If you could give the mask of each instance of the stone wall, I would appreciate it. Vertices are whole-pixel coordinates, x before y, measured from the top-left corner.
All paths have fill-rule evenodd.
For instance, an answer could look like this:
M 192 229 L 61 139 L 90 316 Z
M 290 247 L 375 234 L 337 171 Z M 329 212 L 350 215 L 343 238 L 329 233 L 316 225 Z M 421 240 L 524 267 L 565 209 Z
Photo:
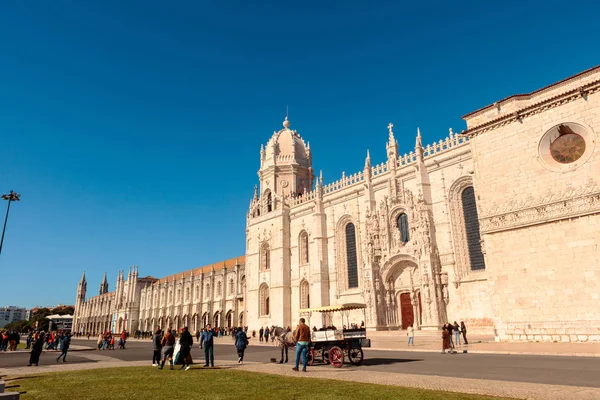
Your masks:
M 600 130 L 600 93 L 597 88 L 589 91 L 590 84 L 600 79 L 600 70 L 593 74 L 552 87 L 537 99 L 534 94 L 527 104 L 530 108 L 526 110 L 515 109 L 514 117 L 495 122 L 490 118 L 469 120 L 472 149 L 475 162 L 475 186 L 486 257 L 487 271 L 492 295 L 492 309 L 498 340 L 575 341 L 600 339 L 600 312 L 598 306 L 600 295 L 600 265 L 598 247 L 600 242 L 600 148 L 597 143 Z M 563 164 L 553 161 L 543 143 L 547 132 L 562 123 L 585 130 L 586 151 L 579 161 Z M 474 121 L 480 124 L 491 123 L 484 132 L 473 125 Z

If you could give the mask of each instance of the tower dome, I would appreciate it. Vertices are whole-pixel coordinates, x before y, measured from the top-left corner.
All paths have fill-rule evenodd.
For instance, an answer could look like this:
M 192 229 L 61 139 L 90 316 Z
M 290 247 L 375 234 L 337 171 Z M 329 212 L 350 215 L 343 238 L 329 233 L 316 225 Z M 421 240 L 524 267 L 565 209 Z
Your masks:
M 289 129 L 291 123 L 286 116 L 283 122 L 283 129 L 274 133 L 268 142 L 264 151 L 262 167 L 267 167 L 271 165 L 286 165 L 295 164 L 309 168 L 311 167 L 311 159 L 310 148 L 296 131 Z

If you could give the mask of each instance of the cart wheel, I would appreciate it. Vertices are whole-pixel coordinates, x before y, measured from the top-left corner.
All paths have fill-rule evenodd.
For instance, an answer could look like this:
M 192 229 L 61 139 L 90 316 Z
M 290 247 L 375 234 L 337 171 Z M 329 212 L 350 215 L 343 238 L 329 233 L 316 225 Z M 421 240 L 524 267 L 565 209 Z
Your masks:
M 341 348 L 337 346 L 333 346 L 329 351 L 329 358 L 332 365 L 336 368 L 340 368 L 343 364 L 344 353 L 343 352 Z
M 315 358 L 315 353 L 314 349 L 310 348 L 307 354 L 307 364 L 311 366 L 315 365 L 314 364 Z
M 364 357 L 363 350 L 361 349 L 349 349 L 348 352 L 348 357 L 351 364 L 359 366 L 363 361 Z
M 330 364 L 329 355 L 328 351 L 324 349 L 323 351 L 322 349 L 322 359 L 323 363 L 327 365 Z

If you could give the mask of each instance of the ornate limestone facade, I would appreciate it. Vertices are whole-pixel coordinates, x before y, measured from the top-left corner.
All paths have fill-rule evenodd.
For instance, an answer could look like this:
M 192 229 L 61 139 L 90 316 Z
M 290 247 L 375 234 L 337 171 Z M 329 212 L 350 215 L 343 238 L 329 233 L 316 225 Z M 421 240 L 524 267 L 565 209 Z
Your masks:
M 160 279 L 149 277 L 138 278 L 138 266 L 130 269 L 126 280 L 123 271 L 119 272 L 115 292 L 108 292 L 108 284 L 105 276 L 100 288 L 99 295 L 86 299 L 87 283 L 84 273 L 78 287 L 73 329 L 82 333 L 96 333 L 108 331 L 119 332 L 123 330 L 134 331 L 152 331 L 159 327 L 177 329 L 187 326 L 193 331 L 199 330 L 209 323 L 217 327 L 225 327 L 242 326 L 246 324 L 246 313 L 244 303 L 246 287 L 244 271 L 244 256 L 232 259 L 165 277 Z
M 248 289 L 248 320 L 251 328 L 267 325 L 294 325 L 299 308 L 366 302 L 368 312 L 351 315 L 351 323 L 364 321 L 368 329 L 388 330 L 413 324 L 420 329 L 438 329 L 443 322 L 462 320 L 473 330 L 494 332 L 498 340 L 600 340 L 600 314 L 596 305 L 600 295 L 600 267 L 598 247 L 600 240 L 600 152 L 596 145 L 600 123 L 600 66 L 528 95 L 513 96 L 464 117 L 469 129 L 457 135 L 450 130 L 448 138 L 424 147 L 418 129 L 414 149 L 400 157 L 392 123 L 388 126 L 387 161 L 373 166 L 368 151 L 364 169 L 327 185 L 313 174 L 311 150 L 287 120 L 260 151 L 259 183 L 247 213 L 246 250 Z M 320 322 L 342 325 L 342 320 Z
M 252 330 L 267 325 L 294 326 L 300 309 L 358 302 L 367 304 L 366 315 L 359 312 L 349 315 L 351 323 L 364 321 L 368 329 L 392 330 L 412 324 L 419 329 L 438 329 L 443 322 L 465 321 L 471 331 L 493 332 L 498 340 L 573 341 L 600 341 L 600 248 L 600 148 L 597 143 L 600 129 L 600 66 L 529 94 L 513 96 L 464 116 L 468 128 L 459 134 L 451 132 L 444 140 L 424 146 L 417 128 L 414 148 L 400 156 L 392 123 L 387 127 L 387 159 L 373 166 L 367 150 L 364 169 L 325 185 L 322 174 L 315 178 L 310 147 L 287 121 L 260 150 L 259 183 L 249 204 L 246 225 L 246 256 L 163 278 L 138 278 L 136 266 L 126 277 L 120 272 L 115 293 L 102 283 L 99 295 L 86 300 L 85 275 L 78 286 L 74 326 L 79 332 L 97 332 L 107 329 L 148 330 L 186 325 L 195 330 L 209 322 L 218 326 L 247 325 Z M 313 318 L 310 323 L 343 325 L 340 319 L 317 321 Z

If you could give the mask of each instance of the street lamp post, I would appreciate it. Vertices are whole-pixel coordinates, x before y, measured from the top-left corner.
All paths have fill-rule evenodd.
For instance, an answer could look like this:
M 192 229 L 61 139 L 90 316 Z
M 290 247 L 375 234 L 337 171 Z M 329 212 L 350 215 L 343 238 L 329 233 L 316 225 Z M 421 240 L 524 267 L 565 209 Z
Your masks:
M 5 194 L 0 197 L 4 200 L 8 200 L 8 205 L 3 228 L 2 236 L 0 240 L 0 253 L 1 253 L 7 221 L 10 209 L 10 205 L 12 201 L 20 201 L 20 194 L 17 193 L 11 190 L 9 194 Z

